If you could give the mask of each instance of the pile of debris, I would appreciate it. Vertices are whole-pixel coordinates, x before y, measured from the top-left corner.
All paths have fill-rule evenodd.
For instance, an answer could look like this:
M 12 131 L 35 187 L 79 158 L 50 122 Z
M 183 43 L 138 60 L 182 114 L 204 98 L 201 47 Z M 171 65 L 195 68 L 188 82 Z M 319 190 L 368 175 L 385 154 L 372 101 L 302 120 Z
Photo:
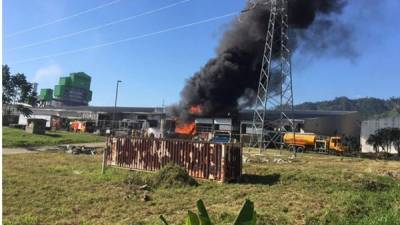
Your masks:
M 261 154 L 253 155 L 247 154 L 249 155 L 243 154 L 243 163 L 265 163 L 284 164 L 289 163 L 289 164 L 295 161 L 295 156 L 293 155 L 286 158 L 288 159 L 285 159 L 279 155 L 275 157 L 269 157 Z
M 269 163 L 270 159 L 267 156 L 259 154 L 254 155 L 250 154 L 244 154 L 242 155 L 243 163 Z
M 58 147 L 66 152 L 66 153 L 71 154 L 77 155 L 79 154 L 94 155 L 98 153 L 95 147 L 79 146 L 68 145 L 64 146 L 60 146 Z

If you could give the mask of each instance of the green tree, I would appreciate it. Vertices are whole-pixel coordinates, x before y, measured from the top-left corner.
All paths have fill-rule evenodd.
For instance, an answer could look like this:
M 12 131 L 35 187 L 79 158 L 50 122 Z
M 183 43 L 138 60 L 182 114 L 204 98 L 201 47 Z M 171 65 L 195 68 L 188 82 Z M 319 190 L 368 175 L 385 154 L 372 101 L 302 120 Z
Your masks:
M 392 131 L 392 142 L 394 147 L 398 153 L 399 157 L 400 155 L 400 128 L 393 128 Z
M 368 143 L 366 144 L 372 145 L 375 152 L 375 153 L 379 153 L 379 150 L 382 145 L 382 141 L 380 137 L 379 136 L 375 134 L 371 134 L 368 138 L 366 142 Z
M 400 97 L 393 97 L 387 100 L 380 99 L 374 98 L 370 98 L 350 99 L 346 97 L 338 97 L 333 100 L 317 102 L 306 102 L 295 106 L 295 109 L 302 110 L 317 110 L 352 111 L 358 111 L 363 119 L 374 118 L 380 118 L 384 117 L 400 115 Z
M 3 104 L 9 104 L 12 100 L 13 99 L 15 94 L 14 91 L 11 76 L 9 68 L 7 65 L 3 65 L 2 68 L 2 83 L 3 87 L 2 98 Z
M 346 145 L 348 149 L 353 152 L 357 152 L 361 151 L 360 145 L 359 138 L 351 136 L 346 136 L 342 139 L 342 143 L 345 147 Z
M 26 77 L 23 73 L 19 73 L 12 75 L 10 72 L 10 68 L 6 65 L 2 65 L 2 73 L 3 91 L 2 95 L 3 99 L 3 113 L 8 115 L 11 111 L 11 107 L 16 107 L 16 109 L 28 117 L 32 113 L 29 108 L 23 105 L 17 103 L 25 103 L 29 104 L 33 106 L 36 104 L 37 95 L 33 89 L 33 85 L 27 81 Z
M 376 131 L 376 134 L 381 140 L 383 148 L 384 151 L 389 152 L 392 145 L 392 133 L 391 128 L 383 128 Z
M 376 153 L 378 153 L 380 148 L 384 151 L 388 153 L 389 152 L 391 147 L 393 146 L 395 148 L 399 155 L 400 155 L 400 128 L 394 128 L 388 127 L 390 128 L 383 128 L 376 131 L 375 134 L 371 134 L 367 140 L 367 144 L 372 145 Z

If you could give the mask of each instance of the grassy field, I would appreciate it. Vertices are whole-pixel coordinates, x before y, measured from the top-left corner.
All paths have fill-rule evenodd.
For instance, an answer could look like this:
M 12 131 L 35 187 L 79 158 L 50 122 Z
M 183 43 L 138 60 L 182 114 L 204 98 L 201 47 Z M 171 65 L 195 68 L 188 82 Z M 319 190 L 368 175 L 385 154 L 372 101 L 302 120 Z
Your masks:
M 63 131 L 48 131 L 43 135 L 32 134 L 28 133 L 21 129 L 3 127 L 2 132 L 3 130 L 3 147 L 28 147 L 48 145 L 53 145 L 75 143 L 83 143 L 105 141 L 104 137 L 88 134 L 74 133 Z
M 147 175 L 148 174 L 112 168 L 108 169 L 104 176 L 100 175 L 101 156 L 73 155 L 46 152 L 34 154 L 8 155 L 3 156 L 3 224 L 159 224 L 158 215 L 163 214 L 172 224 L 182 224 L 183 218 L 187 210 L 195 210 L 195 201 L 201 198 L 205 203 L 211 217 L 217 224 L 231 224 L 245 199 L 248 198 L 255 202 L 255 206 L 258 216 L 258 224 L 356 224 L 363 225 L 400 224 L 400 178 L 393 175 L 400 171 L 400 162 L 394 162 L 311 154 L 301 154 L 295 159 L 291 159 L 287 153 L 281 156 L 275 151 L 259 155 L 246 153 L 243 180 L 239 183 L 222 184 L 210 181 L 199 181 L 200 185 L 196 187 L 160 188 L 149 191 L 150 201 L 144 202 L 140 200 L 141 193 L 131 189 L 124 181 L 129 174 Z

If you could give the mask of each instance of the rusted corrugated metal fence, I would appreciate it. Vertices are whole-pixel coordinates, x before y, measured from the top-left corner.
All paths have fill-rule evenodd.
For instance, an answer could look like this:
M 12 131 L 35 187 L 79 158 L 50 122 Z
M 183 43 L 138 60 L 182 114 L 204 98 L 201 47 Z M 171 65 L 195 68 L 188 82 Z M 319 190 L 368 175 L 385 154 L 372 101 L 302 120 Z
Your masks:
M 210 179 L 221 181 L 237 180 L 241 175 L 242 167 L 242 149 L 240 145 L 236 144 L 221 144 L 205 142 L 200 142 L 188 140 L 162 139 L 126 138 L 107 138 L 107 165 L 117 166 L 125 168 L 150 171 L 154 171 L 158 170 L 168 163 L 173 162 L 185 168 L 190 175 L 197 178 Z

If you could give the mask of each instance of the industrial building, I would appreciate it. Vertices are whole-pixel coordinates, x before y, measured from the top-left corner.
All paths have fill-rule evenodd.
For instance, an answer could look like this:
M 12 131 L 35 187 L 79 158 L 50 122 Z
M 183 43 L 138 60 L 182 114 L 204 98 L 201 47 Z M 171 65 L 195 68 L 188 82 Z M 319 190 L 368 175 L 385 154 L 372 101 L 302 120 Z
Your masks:
M 360 145 L 361 143 L 362 152 L 367 153 L 371 152 L 375 152 L 373 148 L 373 146 L 367 144 L 367 141 L 370 135 L 375 133 L 375 131 L 376 131 L 383 128 L 400 128 L 400 116 L 396 116 L 398 117 L 392 117 L 362 121 L 361 128 Z M 389 150 L 388 152 L 393 154 L 397 153 L 396 149 L 392 146 Z
M 322 135 L 331 136 L 339 135 L 355 137 L 359 137 L 360 133 L 361 118 L 360 114 L 356 111 L 327 111 L 305 110 L 296 110 L 293 115 L 293 119 L 296 126 L 297 131 L 314 133 Z M 252 128 L 251 123 L 252 125 L 253 112 L 249 110 L 248 112 L 247 110 L 240 113 L 240 120 L 242 125 L 241 129 L 242 129 L 241 133 L 251 133 Z M 278 120 L 280 116 L 280 112 L 276 111 L 268 111 L 266 115 L 267 120 L 273 121 Z M 290 112 L 285 112 L 289 115 Z
M 176 118 L 166 112 L 164 108 L 158 107 L 117 107 L 87 106 L 65 106 L 61 107 L 51 106 L 39 108 L 32 108 L 33 113 L 32 118 L 39 118 L 49 120 L 46 124 L 48 128 L 54 124 L 60 124 L 51 122 L 55 120 L 82 121 L 88 121 L 93 122 L 93 126 L 100 132 L 110 128 L 125 130 L 138 130 L 146 128 L 152 134 L 156 137 L 163 136 L 161 130 L 167 135 L 174 132 L 177 127 L 175 123 Z M 337 135 L 342 136 L 359 137 L 361 120 L 358 112 L 350 111 L 294 111 L 294 120 L 298 131 L 315 133 L 320 135 L 333 136 Z M 242 110 L 235 118 L 229 117 L 209 118 L 201 117 L 197 117 L 193 123 L 195 126 L 183 128 L 191 132 L 190 128 L 206 140 L 210 132 L 218 132 L 226 134 L 233 137 L 237 141 L 241 141 L 245 142 L 252 131 L 252 120 L 253 114 L 251 110 Z M 272 121 L 280 117 L 280 112 L 268 111 L 267 118 Z M 26 119 L 21 114 L 19 124 L 23 125 L 26 124 Z
M 83 72 L 76 73 L 72 73 L 66 77 L 60 77 L 57 85 L 55 85 L 54 89 L 41 89 L 39 99 L 41 102 L 41 106 L 55 106 L 59 107 L 64 106 L 88 106 L 88 104 L 92 99 L 92 91 L 90 90 L 91 80 L 90 76 Z
M 67 123 L 73 121 L 87 121 L 92 122 L 96 130 L 103 132 L 108 128 L 123 129 L 141 129 L 144 122 L 147 127 L 152 128 L 160 127 L 161 118 L 165 117 L 165 113 L 163 112 L 163 108 L 151 107 L 117 107 L 115 110 L 114 107 L 90 106 L 48 106 L 46 107 L 32 108 L 32 118 L 39 118 L 47 120 L 46 127 L 51 128 L 54 124 Z M 20 114 L 19 123 L 21 125 L 26 125 L 27 118 Z M 113 122 L 113 116 L 115 119 Z

